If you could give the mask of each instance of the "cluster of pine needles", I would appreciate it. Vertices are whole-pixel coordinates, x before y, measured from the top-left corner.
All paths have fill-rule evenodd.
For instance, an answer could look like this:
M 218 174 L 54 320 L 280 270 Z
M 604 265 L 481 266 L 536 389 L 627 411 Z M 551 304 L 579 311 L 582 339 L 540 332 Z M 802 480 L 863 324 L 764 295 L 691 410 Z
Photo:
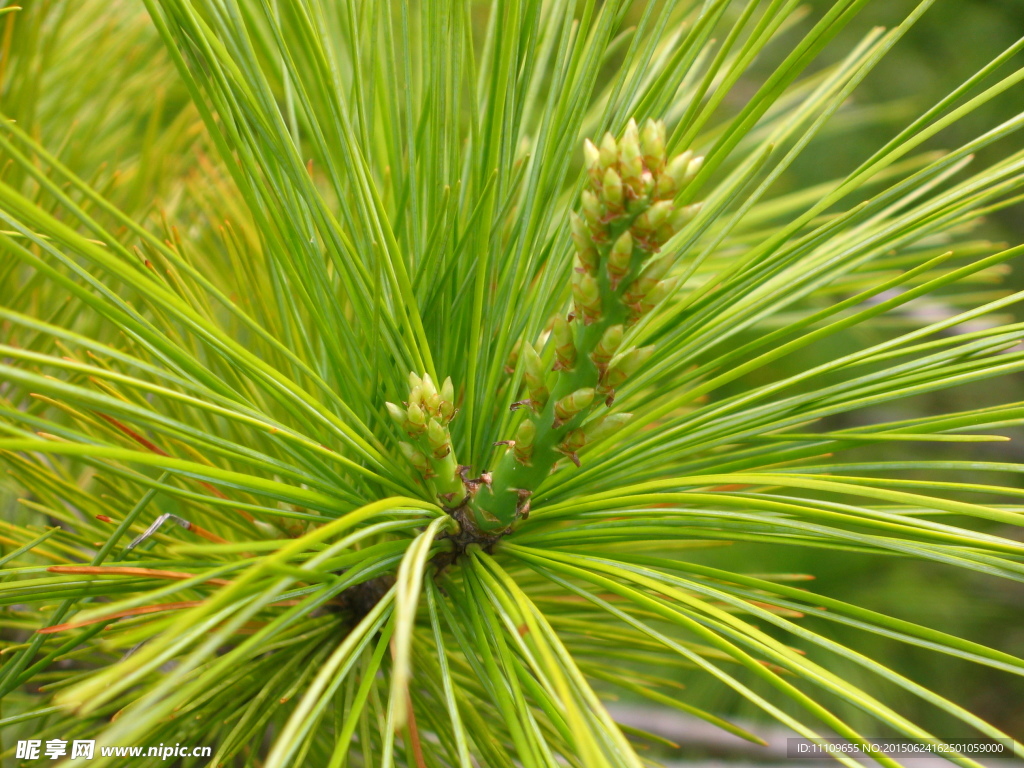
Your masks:
M 1024 401 L 837 427 L 844 413 L 878 414 L 899 401 L 1024 370 L 1024 328 L 1001 281 L 1022 248 L 990 242 L 978 232 L 982 217 L 1020 202 L 1024 183 L 1023 114 L 942 151 L 945 130 L 992 100 L 1020 98 L 1019 42 L 910 118 L 856 101 L 855 89 L 933 3 L 924 0 L 895 28 L 873 30 L 846 51 L 833 42 L 868 0 L 840 0 L 812 14 L 793 0 L 265 0 L 31 0 L 0 9 L 0 458 L 7 472 L 0 486 L 0 760 L 13 759 L 16 740 L 95 739 L 99 745 L 212 745 L 212 766 L 640 768 L 670 747 L 661 736 L 617 724 L 606 704 L 613 697 L 677 710 L 757 743 L 758 737 L 691 697 L 691 683 L 710 682 L 804 737 L 937 736 L 909 719 L 895 702 L 907 696 L 980 737 L 1008 737 L 955 702 L 836 638 L 848 631 L 1022 676 L 1024 659 L 809 589 L 804 574 L 751 574 L 742 559 L 704 557 L 727 546 L 803 549 L 822 559 L 898 559 L 980 575 L 965 590 L 999 579 L 1024 582 L 1020 464 L 979 460 L 974 443 L 998 441 L 1024 421 Z M 892 137 L 843 176 L 795 188 L 791 167 L 808 146 L 827 147 L 881 120 Z M 628 315 L 616 302 L 657 261 L 657 303 Z M 590 360 L 596 374 L 541 403 L 549 379 Z M 913 457 L 942 442 L 960 458 L 870 460 L 897 442 Z M 501 526 L 464 512 L 466 487 Z M 614 218 L 625 210 L 634 229 L 628 252 Z M 623 318 L 587 337 L 613 305 Z M 513 485 L 529 463 L 531 488 Z M 562 453 L 540 464 L 541 446 Z

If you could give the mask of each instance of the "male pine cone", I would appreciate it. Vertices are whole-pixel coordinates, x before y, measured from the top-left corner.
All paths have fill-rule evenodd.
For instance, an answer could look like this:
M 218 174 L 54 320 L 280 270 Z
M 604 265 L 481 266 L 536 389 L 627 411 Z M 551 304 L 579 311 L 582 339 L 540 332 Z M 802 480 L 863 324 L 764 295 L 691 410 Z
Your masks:
M 529 509 L 529 498 L 563 456 L 579 466 L 579 450 L 618 431 L 630 415 L 596 413 L 612 404 L 616 391 L 650 359 L 654 347 L 623 346 L 631 326 L 672 294 L 678 283 L 667 276 L 678 254 L 660 254 L 661 246 L 698 214 L 701 205 L 676 206 L 675 200 L 699 173 L 703 160 L 688 150 L 667 160 L 664 123 L 648 119 L 641 132 L 631 119 L 620 139 L 607 132 L 598 146 L 586 139 L 583 146 L 589 185 L 581 194 L 581 215 L 571 214 L 571 234 L 575 249 L 571 277 L 572 313 L 555 318 L 545 348 L 539 350 L 523 339 L 517 344 L 513 371 L 521 372 L 526 397 L 515 404 L 527 413 L 512 437 L 499 443 L 507 448 L 492 473 L 484 472 L 486 487 L 462 474 L 462 488 L 457 488 L 452 472 L 460 473 L 451 453 L 446 421 L 426 412 L 421 419 L 412 393 L 406 410 L 388 404 L 390 412 L 405 432 L 419 443 L 403 450 L 448 506 L 466 504 L 481 530 L 500 531 Z M 413 388 L 430 389 L 429 377 L 414 377 Z

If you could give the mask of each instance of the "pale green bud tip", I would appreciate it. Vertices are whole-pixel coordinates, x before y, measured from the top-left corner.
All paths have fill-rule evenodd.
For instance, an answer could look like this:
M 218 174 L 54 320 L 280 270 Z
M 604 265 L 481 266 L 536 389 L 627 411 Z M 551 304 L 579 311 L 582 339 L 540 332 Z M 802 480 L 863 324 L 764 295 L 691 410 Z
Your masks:
M 576 350 L 571 328 L 563 316 L 557 315 L 554 321 L 552 330 L 554 338 L 557 361 L 556 369 L 572 369 L 576 360 Z
M 578 314 L 582 315 L 584 324 L 589 325 L 601 316 L 602 308 L 599 285 L 597 279 L 589 273 L 573 273 L 572 291 Z
M 422 379 L 422 386 L 425 400 L 436 394 L 436 388 L 431 378 L 428 373 L 424 373 Z
M 665 126 L 663 122 L 649 119 L 645 122 L 640 138 L 642 154 L 647 165 L 657 172 L 664 165 L 665 153 Z
M 412 445 L 404 443 L 399 443 L 399 447 L 405 459 L 416 469 L 425 475 L 429 475 L 431 471 L 430 463 L 426 456 Z
M 635 121 L 630 120 L 619 146 L 619 159 L 623 178 L 630 181 L 639 179 L 644 170 L 638 135 Z
M 570 222 L 571 232 L 574 239 L 589 240 L 590 234 L 585 222 L 576 212 L 570 212 Z
M 449 403 L 454 403 L 455 396 L 453 383 L 450 377 L 446 377 L 442 385 L 441 392 L 440 390 L 441 399 Z
M 398 405 L 390 402 L 386 402 L 385 405 L 392 419 L 400 426 L 405 423 L 406 415 L 406 411 Z
M 626 230 L 615 242 L 609 252 L 607 263 L 607 269 L 610 286 L 613 291 L 617 289 L 620 282 L 627 274 L 631 266 L 631 258 L 633 250 L 633 240 L 630 231 Z
M 526 419 L 521 423 L 517 429 L 515 439 L 517 446 L 525 447 L 532 446 L 536 435 L 536 426 L 530 419 Z
M 584 273 L 575 273 L 573 282 L 574 294 L 583 304 L 588 306 L 595 302 L 600 302 L 599 284 L 594 276 Z
M 705 159 L 702 155 L 694 158 L 688 163 L 684 180 L 684 183 L 688 183 L 694 179 L 698 174 L 702 167 Z
M 595 364 L 600 369 L 604 369 L 618 349 L 621 344 L 624 333 L 623 325 L 619 324 L 608 327 L 602 337 L 591 354 L 591 358 Z
M 681 187 L 685 182 L 686 174 L 688 166 L 693 157 L 692 151 L 688 150 L 672 158 L 666 167 L 664 173 L 673 180 L 677 189 Z
M 562 315 L 557 315 L 553 323 L 552 328 L 555 338 L 556 344 L 561 345 L 568 343 L 572 343 L 573 339 L 571 329 L 568 322 Z
M 622 142 L 622 145 L 630 144 L 639 148 L 639 134 L 637 125 L 634 118 L 630 118 L 624 131 Z
M 645 298 L 644 303 L 650 305 L 652 308 L 658 304 L 673 293 L 678 284 L 678 278 L 672 278 L 663 280 L 656 285 Z
M 410 403 L 407 413 L 408 421 L 418 427 L 426 425 L 426 417 L 424 412 L 420 405 L 416 403 Z
M 422 385 L 422 381 L 418 375 L 413 372 L 408 373 L 408 379 L 410 391 Z
M 595 194 L 589 190 L 584 190 L 581 196 L 581 202 L 583 211 L 588 223 L 592 226 L 599 226 L 603 215 L 602 208 L 599 200 Z
M 422 381 L 411 388 L 409 396 L 409 403 L 418 405 L 422 403 L 424 399 L 424 394 Z
M 588 423 L 583 429 L 585 437 L 587 442 L 595 442 L 616 433 L 620 429 L 632 418 L 632 414 L 626 413 L 612 414 L 602 419 Z
M 431 419 L 427 425 L 427 436 L 433 447 L 447 443 L 447 434 L 444 428 L 435 420 Z
M 632 254 L 633 246 L 633 239 L 630 231 L 626 229 L 617 239 L 612 248 L 612 253 L 625 255 L 626 259 Z
M 644 229 L 651 230 L 656 230 L 667 221 L 674 208 L 673 203 L 668 200 L 663 200 L 654 204 L 646 211 L 637 218 L 637 225 Z
M 596 145 L 588 138 L 584 140 L 583 152 L 584 150 L 584 160 L 588 169 L 594 169 L 598 167 L 600 163 L 600 151 Z
M 569 431 L 562 442 L 558 447 L 559 451 L 567 455 L 573 455 L 587 444 L 587 436 L 584 429 L 577 428 Z M 574 458 L 574 463 L 578 462 L 578 458 Z
M 434 455 L 435 459 L 441 459 L 448 455 L 450 451 L 450 445 L 447 431 L 436 421 L 432 419 L 428 422 L 427 431 L 427 438 Z
M 615 164 L 618 158 L 618 148 L 614 136 L 610 133 L 606 133 L 602 139 L 599 151 L 599 160 L 601 168 L 608 168 Z
M 603 196 L 606 202 L 613 207 L 620 207 L 623 200 L 623 189 L 621 177 L 613 168 L 608 168 L 603 177 L 603 187 L 602 185 Z
M 620 386 L 629 378 L 635 374 L 650 358 L 654 351 L 655 347 L 652 345 L 639 348 L 633 347 L 616 358 L 607 372 L 602 383 L 602 391 L 611 391 Z
M 624 331 L 621 323 L 607 328 L 601 339 L 600 344 L 606 348 L 616 350 L 621 343 Z
M 522 352 L 525 365 L 525 373 L 528 379 L 534 379 L 542 383 L 544 377 L 542 361 L 532 344 L 526 343 L 523 346 Z
M 669 223 L 673 232 L 678 232 L 681 228 L 694 219 L 703 207 L 703 202 L 698 202 L 675 210 L 670 217 Z
M 672 256 L 666 255 L 651 262 L 642 272 L 639 279 L 642 286 L 649 290 L 659 281 L 663 278 L 670 268 L 674 260 Z

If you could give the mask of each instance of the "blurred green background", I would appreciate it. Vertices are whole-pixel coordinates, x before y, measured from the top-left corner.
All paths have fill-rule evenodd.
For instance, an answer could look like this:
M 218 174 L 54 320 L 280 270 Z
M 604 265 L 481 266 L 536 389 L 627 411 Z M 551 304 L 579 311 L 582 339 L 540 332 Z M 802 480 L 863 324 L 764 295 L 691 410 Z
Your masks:
M 962 636 L 1020 656 L 1024 654 L 1024 585 L 922 563 L 857 555 L 827 556 L 808 550 L 737 544 L 727 549 L 710 551 L 698 559 L 750 572 L 786 572 L 814 574 L 809 589 Z M 901 106 L 893 115 L 916 116 L 1024 35 L 1024 0 L 939 0 L 855 92 L 855 101 L 866 103 L 891 102 Z M 820 620 L 808 619 L 809 626 L 831 633 L 836 639 L 926 685 L 1000 727 L 1018 739 L 1024 739 L 1024 681 L 1001 672 L 969 664 Z M 974 408 L 989 403 L 1024 399 L 1024 375 L 976 386 L 962 387 L 880 409 L 860 412 L 825 425 L 832 428 L 911 417 L 923 413 Z M 794 167 L 788 183 L 796 186 L 842 176 L 897 132 L 897 123 L 881 121 L 845 135 L 842 140 L 813 143 Z M 895 457 L 950 458 L 1024 462 L 1024 429 L 1002 431 L 1014 440 L 1009 443 L 965 444 L 949 450 L 936 443 L 882 449 L 877 446 L 847 453 L 849 462 Z M 838 657 L 827 668 L 853 681 L 862 682 L 883 701 L 941 737 L 969 736 L 968 727 L 899 690 Z M 1019 86 L 932 139 L 929 148 L 951 148 L 1010 118 L 1024 107 Z M 874 0 L 826 52 L 825 62 L 837 61 L 874 25 L 895 26 L 916 6 L 916 0 Z M 688 680 L 689 700 L 708 709 L 758 719 L 764 716 L 717 685 Z M 982 236 L 1014 245 L 1024 241 L 1024 204 L 1018 204 L 983 222 Z M 995 159 L 1019 148 L 1024 139 L 1018 134 L 1012 137 L 1013 146 L 994 146 L 977 160 Z M 1017 262 L 1008 278 L 1008 290 L 1024 290 L 1024 263 Z M 812 0 L 813 11 L 803 29 L 832 4 L 827 0 Z M 860 329 L 841 342 L 858 347 L 871 339 Z M 998 480 L 1021 488 L 1022 476 L 1000 476 Z M 1000 74 L 1024 65 L 1020 54 Z M 1019 539 L 1021 532 L 995 528 L 990 530 Z M 845 711 L 859 725 L 870 719 Z M 773 60 L 759 64 L 765 74 Z M 805 367 L 808 359 L 788 363 Z M 1017 320 L 1024 320 L 1024 312 L 1017 308 Z M 986 482 L 977 476 L 961 479 Z

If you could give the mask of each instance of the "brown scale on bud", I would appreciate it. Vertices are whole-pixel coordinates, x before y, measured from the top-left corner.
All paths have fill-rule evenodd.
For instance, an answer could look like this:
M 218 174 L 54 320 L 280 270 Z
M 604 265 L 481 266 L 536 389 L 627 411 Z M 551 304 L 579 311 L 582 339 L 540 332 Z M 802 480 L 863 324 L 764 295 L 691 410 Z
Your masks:
M 515 488 L 510 488 L 509 491 L 517 493 L 517 503 L 515 513 L 516 518 L 524 520 L 528 519 L 530 511 L 530 498 L 532 494 L 531 490 Z
M 568 431 L 565 438 L 555 449 L 571 460 L 576 467 L 580 467 L 581 463 L 577 452 L 584 447 L 587 441 L 583 429 L 578 428 Z

